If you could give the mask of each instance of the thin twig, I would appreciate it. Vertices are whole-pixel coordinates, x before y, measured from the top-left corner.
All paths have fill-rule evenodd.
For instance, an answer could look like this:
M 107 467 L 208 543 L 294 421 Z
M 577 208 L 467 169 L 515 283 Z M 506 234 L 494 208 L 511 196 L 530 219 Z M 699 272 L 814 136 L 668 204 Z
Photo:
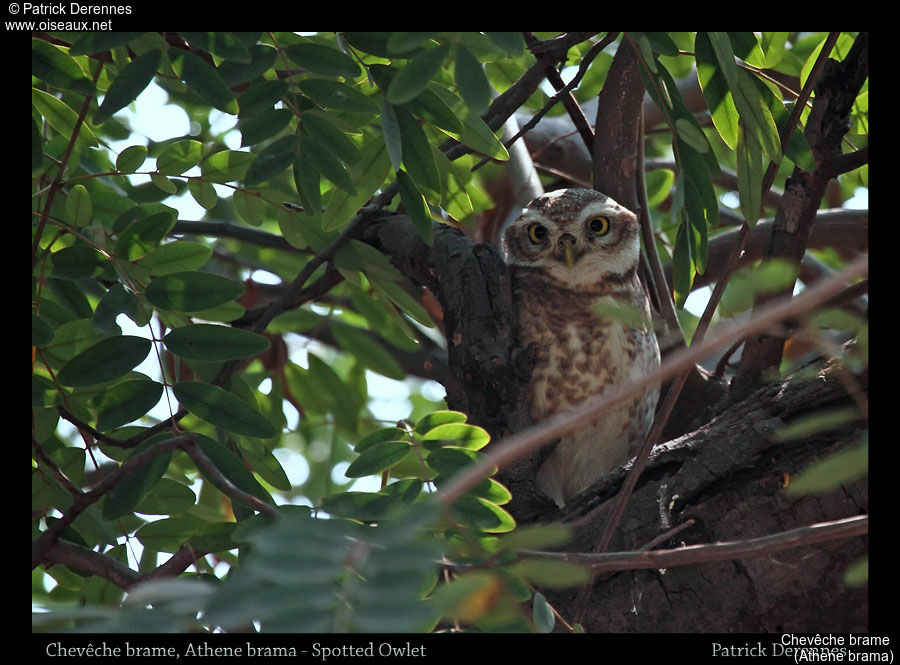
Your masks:
M 859 536 L 868 533 L 869 518 L 867 514 L 832 521 L 813 524 L 775 534 L 744 540 L 691 545 L 672 549 L 628 552 L 586 553 L 549 552 L 522 550 L 521 554 L 541 559 L 560 560 L 587 566 L 596 574 L 615 571 L 645 569 L 657 569 L 727 560 L 769 556 L 775 552 Z

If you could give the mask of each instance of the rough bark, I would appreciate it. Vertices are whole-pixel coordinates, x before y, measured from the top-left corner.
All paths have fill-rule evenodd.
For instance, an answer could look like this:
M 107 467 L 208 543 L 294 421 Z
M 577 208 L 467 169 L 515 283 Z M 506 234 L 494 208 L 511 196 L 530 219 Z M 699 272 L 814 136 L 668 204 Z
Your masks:
M 868 486 L 865 479 L 821 496 L 790 497 L 783 490 L 784 482 L 817 460 L 859 441 L 862 424 L 850 423 L 840 429 L 781 444 L 775 435 L 783 425 L 818 410 L 843 407 L 850 403 L 844 386 L 831 370 L 812 375 L 806 374 L 783 383 L 765 386 L 689 434 L 658 447 L 632 498 L 610 550 L 625 551 L 637 549 L 690 518 L 696 523 L 660 547 L 754 538 L 820 522 L 868 513 Z M 599 577 L 583 623 L 589 632 L 814 632 L 818 631 L 863 632 L 868 629 L 868 590 L 844 586 L 842 576 L 847 567 L 868 552 L 867 536 L 786 551 L 760 558 L 681 566 L 663 571 L 628 571 Z M 583 496 L 583 502 L 569 511 L 568 519 L 581 519 L 576 540 L 564 546 L 567 551 L 591 551 L 623 474 L 619 470 Z M 575 592 L 554 595 L 556 607 L 570 608 Z

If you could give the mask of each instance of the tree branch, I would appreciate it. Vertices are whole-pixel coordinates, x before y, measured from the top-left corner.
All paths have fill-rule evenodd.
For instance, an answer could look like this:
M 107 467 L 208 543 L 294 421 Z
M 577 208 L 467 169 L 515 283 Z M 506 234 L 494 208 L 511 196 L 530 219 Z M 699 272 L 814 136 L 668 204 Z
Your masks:
M 813 524 L 766 536 L 737 541 L 687 545 L 674 549 L 625 552 L 591 553 L 549 552 L 521 550 L 520 555 L 549 560 L 559 560 L 589 567 L 594 574 L 636 569 L 657 569 L 727 560 L 768 556 L 776 552 L 859 536 L 868 533 L 869 515 L 860 515 L 832 521 Z

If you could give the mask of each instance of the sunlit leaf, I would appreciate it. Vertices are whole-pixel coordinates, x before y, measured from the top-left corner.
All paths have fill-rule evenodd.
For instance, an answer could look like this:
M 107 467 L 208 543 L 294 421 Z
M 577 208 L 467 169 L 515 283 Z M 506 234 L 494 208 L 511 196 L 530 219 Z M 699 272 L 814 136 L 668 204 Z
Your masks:
M 389 468 L 404 458 L 409 450 L 409 444 L 402 441 L 385 441 L 366 448 L 350 465 L 344 473 L 349 478 L 356 478 L 376 474 Z
M 52 87 L 70 90 L 79 94 L 86 95 L 94 94 L 94 86 L 86 77 L 74 59 L 58 47 L 42 39 L 32 38 L 31 43 L 31 69 L 32 75 L 44 81 Z

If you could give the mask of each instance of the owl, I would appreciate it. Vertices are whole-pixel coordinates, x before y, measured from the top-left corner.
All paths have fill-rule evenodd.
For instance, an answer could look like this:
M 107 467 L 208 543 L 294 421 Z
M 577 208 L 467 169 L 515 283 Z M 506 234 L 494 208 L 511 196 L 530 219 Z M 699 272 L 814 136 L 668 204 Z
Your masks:
M 586 398 L 606 392 L 654 370 L 660 363 L 658 343 L 651 324 L 649 300 L 638 276 L 640 245 L 637 215 L 597 191 L 574 188 L 550 192 L 533 200 L 503 233 L 502 250 L 512 278 L 521 342 L 533 352 L 535 363 L 528 390 L 530 417 L 535 422 L 572 408 Z M 538 490 L 561 507 L 609 471 L 633 456 L 650 429 L 659 393 L 658 385 L 630 397 L 584 429 L 565 436 L 542 462 L 537 475 Z

